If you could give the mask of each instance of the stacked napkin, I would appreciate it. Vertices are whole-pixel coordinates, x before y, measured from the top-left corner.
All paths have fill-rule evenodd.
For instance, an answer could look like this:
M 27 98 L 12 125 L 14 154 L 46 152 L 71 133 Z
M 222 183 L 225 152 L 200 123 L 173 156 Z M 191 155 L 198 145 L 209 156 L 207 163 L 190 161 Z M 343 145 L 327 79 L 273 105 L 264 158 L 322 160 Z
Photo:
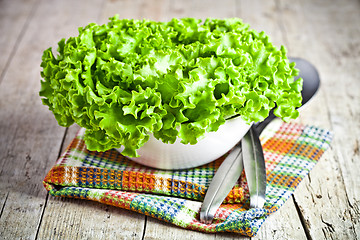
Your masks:
M 214 174 L 224 159 L 224 157 L 205 165 L 191 169 L 171 171 L 167 170 L 160 170 L 143 166 L 127 159 L 115 150 L 101 152 L 87 151 L 83 138 L 85 129 L 81 129 L 66 150 L 57 161 L 44 179 L 44 185 L 51 195 L 56 196 L 91 200 L 135 211 L 176 225 L 184 228 L 207 232 L 236 232 L 250 237 L 255 235 L 268 215 L 279 209 L 291 195 L 299 184 L 314 166 L 324 152 L 329 146 L 332 136 L 330 132 L 320 128 L 292 123 L 284 123 L 280 121 L 274 121 L 263 132 L 260 138 L 262 143 L 265 157 L 267 176 L 266 202 L 263 209 L 249 209 L 249 194 L 246 179 L 243 173 L 234 187 L 216 213 L 213 223 L 209 225 L 200 223 L 199 214 L 203 198 Z

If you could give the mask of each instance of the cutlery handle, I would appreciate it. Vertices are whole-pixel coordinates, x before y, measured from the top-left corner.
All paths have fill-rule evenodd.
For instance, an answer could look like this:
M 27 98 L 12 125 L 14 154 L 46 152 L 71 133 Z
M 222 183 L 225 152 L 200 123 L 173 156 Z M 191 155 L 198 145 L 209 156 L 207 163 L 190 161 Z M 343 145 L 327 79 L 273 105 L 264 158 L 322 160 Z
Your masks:
M 265 161 L 262 146 L 256 129 L 253 125 L 241 141 L 242 143 L 243 160 L 244 168 L 250 195 L 250 208 L 262 208 L 265 202 L 266 184 L 266 174 Z
M 216 212 L 219 207 L 231 190 L 240 176 L 242 172 L 243 168 L 242 153 L 241 142 L 239 142 L 233 149 L 229 155 L 225 159 L 218 169 L 206 193 L 200 212 L 200 221 L 203 223 L 210 224 L 212 221 Z
M 261 133 L 270 122 L 276 118 L 275 114 L 274 116 L 272 109 L 269 115 L 264 121 L 256 123 L 253 126 L 255 127 L 257 135 L 259 136 Z

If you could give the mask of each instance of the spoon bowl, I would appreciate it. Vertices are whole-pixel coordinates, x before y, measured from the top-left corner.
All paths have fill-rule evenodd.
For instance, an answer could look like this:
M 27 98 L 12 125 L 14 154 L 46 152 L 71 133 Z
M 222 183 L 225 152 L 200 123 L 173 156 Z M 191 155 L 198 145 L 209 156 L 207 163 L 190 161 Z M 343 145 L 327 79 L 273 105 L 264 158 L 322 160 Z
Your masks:
M 303 80 L 303 88 L 301 93 L 302 95 L 302 107 L 309 102 L 309 100 L 313 98 L 316 94 L 317 93 L 320 86 L 320 78 L 318 72 L 314 66 L 309 62 L 303 59 L 299 58 L 289 58 L 290 61 L 296 63 L 296 68 L 300 69 L 299 75 L 294 79 L 297 79 L 301 77 Z

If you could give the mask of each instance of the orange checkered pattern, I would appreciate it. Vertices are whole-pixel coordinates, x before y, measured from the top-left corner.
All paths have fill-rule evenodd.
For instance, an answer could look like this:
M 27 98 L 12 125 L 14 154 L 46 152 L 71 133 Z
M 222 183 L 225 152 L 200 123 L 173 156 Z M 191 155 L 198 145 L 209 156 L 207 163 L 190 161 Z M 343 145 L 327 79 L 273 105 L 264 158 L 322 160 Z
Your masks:
M 138 212 L 176 225 L 184 228 L 207 232 L 236 232 L 248 236 L 254 236 L 268 215 L 278 210 L 291 195 L 298 185 L 314 166 L 329 145 L 332 137 L 331 133 L 325 130 L 311 126 L 284 123 L 278 124 L 269 124 L 261 136 L 266 164 L 267 180 L 266 201 L 263 209 L 249 209 L 249 194 L 246 179 L 243 173 L 216 213 L 213 223 L 209 225 L 204 224 L 199 221 L 199 213 L 202 201 L 213 176 L 223 160 L 223 157 L 211 163 L 195 168 L 177 171 L 158 170 L 140 165 L 126 158 L 114 150 L 103 152 L 93 152 L 87 150 L 83 140 L 84 130 L 81 130 L 44 179 L 44 185 L 51 195 L 57 196 L 92 200 Z

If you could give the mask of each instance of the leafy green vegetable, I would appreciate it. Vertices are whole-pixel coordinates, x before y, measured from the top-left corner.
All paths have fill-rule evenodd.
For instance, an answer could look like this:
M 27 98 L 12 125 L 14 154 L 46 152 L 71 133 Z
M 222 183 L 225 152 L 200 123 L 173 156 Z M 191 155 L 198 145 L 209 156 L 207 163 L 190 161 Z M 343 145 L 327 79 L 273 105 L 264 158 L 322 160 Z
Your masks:
M 276 48 L 265 33 L 259 33 L 251 29 L 239 19 L 208 19 L 203 22 L 194 18 L 174 19 L 168 22 L 157 22 L 146 20 L 120 20 L 115 15 L 107 24 L 100 26 L 93 23 L 83 28 L 79 28 L 79 36 L 62 39 L 58 44 L 58 55 L 54 56 L 51 48 L 44 51 L 41 66 L 43 68 L 40 95 L 44 104 L 48 105 L 60 125 L 67 126 L 75 123 L 87 129 L 85 139 L 88 149 L 102 151 L 125 146 L 124 155 L 137 156 L 136 151 L 149 139 L 149 132 L 166 143 L 173 143 L 178 136 L 184 144 L 195 144 L 206 132 L 215 131 L 231 116 L 240 115 L 247 122 L 263 120 L 275 106 L 275 114 L 286 121 L 299 115 L 295 108 L 301 105 L 301 92 L 302 80 L 293 81 L 298 72 L 293 65 L 287 60 L 285 47 Z

